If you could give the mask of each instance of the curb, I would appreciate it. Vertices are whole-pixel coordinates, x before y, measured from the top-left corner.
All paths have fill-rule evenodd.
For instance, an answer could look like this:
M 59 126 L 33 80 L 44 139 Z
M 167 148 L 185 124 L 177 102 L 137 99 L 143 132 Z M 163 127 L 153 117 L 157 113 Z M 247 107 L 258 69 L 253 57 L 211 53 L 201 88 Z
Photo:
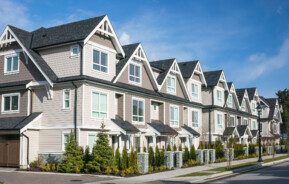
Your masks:
M 253 171 L 265 168 L 269 166 L 275 165 L 287 162 L 289 161 L 289 158 L 286 158 L 281 160 L 265 163 L 260 164 L 262 165 L 252 166 L 248 167 L 239 169 L 239 172 L 237 173 L 233 171 L 226 171 L 221 173 L 213 174 L 205 178 L 194 182 L 198 182 L 207 183 L 218 180 L 226 178 L 231 178 L 229 177 L 235 176 L 252 171 Z

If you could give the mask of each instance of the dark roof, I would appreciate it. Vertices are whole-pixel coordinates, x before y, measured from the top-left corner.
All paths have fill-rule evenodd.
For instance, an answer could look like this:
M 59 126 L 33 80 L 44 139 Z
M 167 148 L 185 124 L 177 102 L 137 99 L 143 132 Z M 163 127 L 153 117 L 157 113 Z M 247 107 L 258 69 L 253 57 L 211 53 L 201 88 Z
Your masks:
M 242 101 L 244 97 L 246 89 L 236 89 L 236 92 L 240 106 L 242 103 Z
M 198 60 L 195 60 L 193 61 L 182 62 L 178 63 L 178 64 L 183 77 L 183 78 L 187 79 L 190 78 L 196 67 L 198 62 Z
M 248 92 L 248 96 L 250 101 L 253 100 L 254 97 L 256 92 L 257 88 L 253 87 L 254 88 L 246 88 L 247 92 Z
M 243 136 L 245 133 L 248 127 L 247 125 L 237 125 L 237 127 L 236 127 L 239 134 L 239 136 Z
M 30 33 L 28 32 L 12 26 L 9 26 L 19 40 L 27 50 L 29 53 L 34 59 L 37 64 L 45 74 L 51 81 L 56 82 L 57 80 L 57 76 L 54 72 L 44 60 L 37 52 L 31 49 L 31 47 L 32 33 Z
M 229 136 L 233 135 L 235 128 L 236 127 L 226 127 L 223 133 L 224 136 Z
M 279 99 L 275 98 L 267 98 L 266 101 L 268 102 L 270 110 L 269 109 L 269 114 L 268 118 L 271 119 L 275 118 L 274 117 L 276 106 L 277 100 Z
M 131 44 L 122 46 L 123 49 L 125 53 L 126 58 L 125 56 L 125 58 L 120 60 L 116 65 L 116 76 L 117 76 L 126 64 L 131 56 L 139 45 L 141 43 L 133 43 L 135 44 Z
M 233 82 L 227 82 L 227 84 L 230 91 L 233 84 Z
M 154 120 L 150 123 L 147 124 L 150 125 L 152 127 L 162 135 L 178 135 L 178 132 L 172 128 L 170 126 L 163 123 L 160 121 Z
M 0 88 L 12 87 L 21 86 L 25 86 L 30 82 L 32 81 L 30 80 L 23 80 L 25 81 L 20 81 L 5 83 L 0 83 Z
M 212 86 L 210 87 L 218 85 L 219 80 L 221 75 L 223 71 L 222 70 L 219 70 L 215 71 L 211 71 L 203 72 L 204 75 L 207 83 L 207 86 Z
M 0 130 L 19 130 L 26 126 L 27 125 L 41 114 L 41 112 L 35 112 L 28 116 L 14 117 L 0 118 Z
M 32 49 L 48 46 L 64 43 L 82 40 L 84 40 L 94 29 L 102 20 L 105 16 L 105 15 L 101 16 L 100 16 L 75 22 L 70 23 L 57 26 L 48 28 L 41 28 L 36 30 L 32 32 L 33 34 L 33 41 L 31 47 Z
M 134 125 L 127 121 L 124 121 L 121 117 L 117 116 L 116 117 L 115 119 L 111 119 L 115 124 L 128 133 L 138 133 L 139 131 Z
M 163 82 L 168 73 L 170 68 L 171 68 L 172 65 L 175 60 L 175 58 L 171 58 L 173 59 L 168 59 L 155 61 L 151 61 L 150 64 L 153 68 L 156 68 L 160 70 L 161 71 L 156 80 L 157 80 L 157 81 L 160 86 Z
M 265 105 L 270 106 L 266 99 L 262 96 L 259 96 L 259 98 L 260 98 L 262 103 Z
M 182 128 L 183 128 L 194 136 L 196 137 L 200 137 L 200 133 L 199 133 L 192 128 L 186 125 L 182 126 Z
M 253 137 L 256 137 L 258 133 L 258 130 L 251 130 L 251 133 Z

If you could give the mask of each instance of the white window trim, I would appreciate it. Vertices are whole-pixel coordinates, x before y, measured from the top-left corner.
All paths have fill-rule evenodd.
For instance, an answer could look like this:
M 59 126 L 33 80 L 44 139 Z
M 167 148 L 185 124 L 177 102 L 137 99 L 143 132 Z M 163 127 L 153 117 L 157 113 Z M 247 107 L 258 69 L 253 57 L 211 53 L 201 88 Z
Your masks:
M 169 90 L 168 81 L 166 81 L 166 86 L 167 90 L 166 88 L 167 92 L 167 93 L 174 94 L 176 94 L 176 88 L 177 84 L 176 86 L 177 82 L 176 76 L 172 75 L 168 75 L 166 80 L 169 80 L 169 78 L 174 78 L 175 82 L 174 91 L 171 91 Z
M 68 135 L 72 132 L 68 131 L 63 131 L 62 134 L 62 142 L 61 146 L 62 144 L 61 148 L 62 146 L 62 151 L 65 151 L 65 147 L 64 142 L 65 138 L 65 134 L 69 134 Z
M 194 99 L 199 99 L 200 97 L 200 83 L 198 83 L 194 81 L 191 83 L 191 94 Z M 196 95 L 193 91 L 193 86 L 194 84 L 197 88 L 197 92 Z M 197 96 L 194 96 L 195 95 Z
M 199 111 L 195 110 L 193 110 L 191 111 L 192 115 L 191 119 L 192 121 L 192 127 L 195 128 L 199 128 L 200 123 L 199 122 L 200 120 L 199 115 Z M 197 120 L 199 121 L 195 122 L 193 120 L 193 113 L 196 112 L 197 114 Z M 194 124 L 196 125 L 198 126 L 194 126 Z
M 142 64 L 141 64 L 134 62 L 130 62 L 128 65 L 128 79 L 129 83 L 136 84 L 137 85 L 141 85 L 142 83 Z M 131 78 L 129 77 L 133 75 L 130 75 L 130 67 L 131 63 L 133 65 L 139 66 L 140 68 L 140 75 L 139 79 L 140 77 L 140 82 L 131 81 L 130 79 Z M 133 77 L 135 77 L 134 75 Z
M 169 110 L 169 118 L 170 126 L 173 127 L 179 127 L 180 123 L 180 115 L 179 106 L 175 105 L 170 105 Z M 177 121 L 178 125 L 174 125 L 172 124 L 171 115 L 171 108 L 176 108 L 178 113 L 178 120 Z
M 247 126 L 249 121 L 248 118 L 243 118 L 243 120 L 242 124 L 245 125 L 246 125 L 245 122 L 246 120 L 247 122 Z
M 89 151 L 92 152 L 93 148 L 94 147 L 90 148 L 89 145 L 89 136 L 94 135 L 92 136 L 96 136 L 96 141 L 97 139 L 97 133 L 92 132 L 88 132 L 87 135 L 87 144 L 85 144 L 89 147 Z
M 230 123 L 230 118 L 233 118 L 234 119 L 234 123 L 233 127 L 237 126 L 236 125 L 236 117 L 235 116 L 231 116 L 230 114 L 229 118 L 229 122 L 227 123 Z
M 109 96 L 107 92 L 105 92 L 97 90 L 92 89 L 91 92 L 91 101 L 90 99 L 91 103 L 91 109 L 90 107 L 91 114 L 91 118 L 95 119 L 104 120 L 108 119 L 108 108 Z M 105 94 L 107 97 L 107 104 L 106 113 L 106 117 L 104 118 L 94 117 L 93 114 L 93 105 L 92 107 L 93 101 L 92 103 L 93 97 L 93 93 Z
M 104 74 L 108 74 L 109 72 L 109 53 L 106 51 L 101 50 L 97 48 L 93 47 L 92 50 L 92 70 L 96 72 L 98 72 Z M 102 72 L 104 71 L 94 69 L 93 67 L 95 63 L 94 64 L 93 57 L 93 52 L 96 51 L 100 52 L 99 58 L 100 56 L 100 62 L 101 63 L 101 53 L 103 53 L 107 54 L 107 67 L 106 65 L 107 69 L 107 72 Z M 102 65 L 100 64 L 100 65 L 100 66 L 104 66 Z
M 65 110 L 70 110 L 71 108 L 71 90 L 69 89 L 63 89 L 63 98 L 62 96 L 63 100 L 62 102 L 63 104 L 62 109 Z M 69 91 L 69 100 L 68 98 L 69 102 L 69 107 L 65 107 L 65 99 L 66 101 L 65 96 L 65 92 L 68 91 Z
M 80 50 L 79 45 L 74 45 L 70 47 L 70 57 L 79 57 L 80 53 Z M 78 53 L 76 54 L 73 53 L 73 49 L 74 49 L 77 48 Z
M 131 108 L 132 116 L 132 122 L 135 124 L 144 124 L 145 122 L 145 99 L 136 97 L 132 97 L 131 106 L 132 110 Z M 133 112 L 133 100 L 142 101 L 144 106 L 143 113 L 143 122 L 137 121 L 133 121 L 133 115 L 134 117 Z M 140 117 L 139 115 L 138 117 Z
M 5 56 L 4 65 L 4 75 L 18 74 L 20 70 L 20 60 L 19 53 L 12 53 L 14 54 L 10 54 Z M 13 71 L 7 71 L 7 58 L 10 57 L 14 57 L 17 56 L 18 58 L 18 66 L 17 70 Z
M 232 108 L 233 106 L 233 95 L 231 94 L 228 95 L 227 103 L 228 107 Z M 229 100 L 230 98 L 231 100 L 232 101 Z
M 217 126 L 219 128 L 223 128 L 224 126 L 223 127 L 224 122 L 223 117 L 224 119 L 223 114 L 217 113 Z M 220 119 L 218 117 L 221 116 L 221 123 L 220 125 L 218 120 Z
M 20 112 L 20 93 L 10 93 L 8 94 L 2 94 L 2 106 L 1 111 L 3 114 L 7 114 L 18 113 Z M 17 110 L 13 110 L 5 111 L 4 108 L 4 98 L 6 97 L 10 96 L 8 97 L 14 96 L 18 96 L 18 108 Z M 10 103 L 10 107 L 12 105 L 11 101 Z

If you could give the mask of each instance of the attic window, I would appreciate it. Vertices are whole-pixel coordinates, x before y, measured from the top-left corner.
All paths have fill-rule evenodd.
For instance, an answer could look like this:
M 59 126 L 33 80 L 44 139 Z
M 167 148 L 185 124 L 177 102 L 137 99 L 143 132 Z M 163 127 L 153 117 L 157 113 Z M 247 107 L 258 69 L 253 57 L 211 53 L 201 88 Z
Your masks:
M 71 46 L 70 51 L 70 55 L 71 57 L 75 57 L 79 56 L 79 46 L 77 45 L 73 45 L 75 46 Z

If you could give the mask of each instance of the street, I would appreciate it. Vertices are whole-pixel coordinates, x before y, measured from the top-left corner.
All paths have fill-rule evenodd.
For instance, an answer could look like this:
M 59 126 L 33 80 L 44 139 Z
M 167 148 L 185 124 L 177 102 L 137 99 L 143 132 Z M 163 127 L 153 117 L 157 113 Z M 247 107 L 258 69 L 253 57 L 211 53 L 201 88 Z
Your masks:
M 232 184 L 230 183 L 237 184 L 270 184 L 289 183 L 289 162 L 287 162 L 275 166 L 271 166 L 263 169 L 243 174 L 233 177 L 220 180 L 213 182 L 207 182 L 210 183 L 216 183 Z

